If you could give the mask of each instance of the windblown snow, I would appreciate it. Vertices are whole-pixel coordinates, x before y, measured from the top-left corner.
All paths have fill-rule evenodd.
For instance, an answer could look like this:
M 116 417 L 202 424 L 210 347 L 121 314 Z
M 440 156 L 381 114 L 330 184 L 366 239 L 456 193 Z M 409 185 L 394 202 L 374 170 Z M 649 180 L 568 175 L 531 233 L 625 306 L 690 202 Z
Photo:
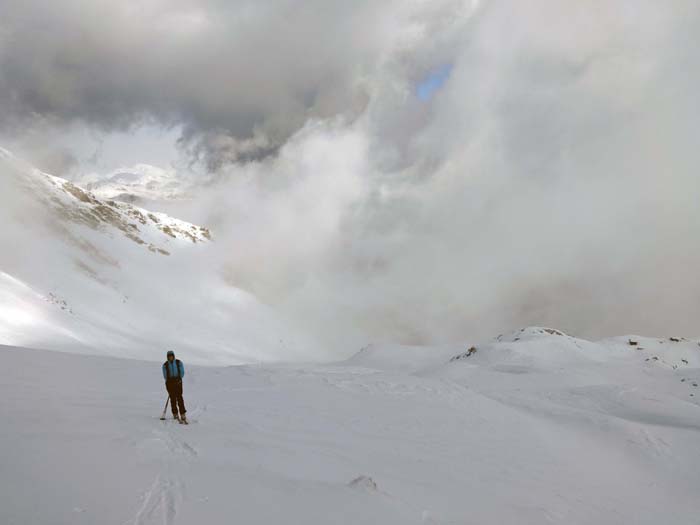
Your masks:
M 321 365 L 248 365 L 222 368 L 189 366 L 184 385 L 190 426 L 157 419 L 165 400 L 159 363 L 10 348 L 1 348 L 0 409 L 4 429 L 0 436 L 0 522 L 10 524 L 228 524 L 532 524 L 697 524 L 700 510 L 700 455 L 696 454 L 700 437 L 700 342 L 627 336 L 591 343 L 551 329 L 528 328 L 486 343 L 430 347 L 372 345 L 345 362 Z M 190 355 L 185 350 L 177 355 L 188 364 Z
M 226 284 L 209 256 L 209 250 L 216 237 L 209 229 L 120 201 L 102 198 L 66 180 L 42 172 L 28 165 L 5 150 L 0 149 L 0 292 L 0 344 L 152 359 L 172 344 L 191 351 L 190 361 L 228 364 L 284 358 L 291 359 L 310 355 L 310 348 L 303 337 L 276 316 L 275 312 L 248 293 Z

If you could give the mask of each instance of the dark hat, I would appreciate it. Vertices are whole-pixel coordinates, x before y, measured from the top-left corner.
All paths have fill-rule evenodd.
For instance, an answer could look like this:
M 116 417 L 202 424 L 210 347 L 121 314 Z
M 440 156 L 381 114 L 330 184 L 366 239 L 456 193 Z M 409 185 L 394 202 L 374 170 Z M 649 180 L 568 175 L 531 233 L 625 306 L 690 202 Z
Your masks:
M 174 351 L 170 350 L 167 352 L 167 356 L 171 356 L 171 354 L 174 358 L 175 354 Z

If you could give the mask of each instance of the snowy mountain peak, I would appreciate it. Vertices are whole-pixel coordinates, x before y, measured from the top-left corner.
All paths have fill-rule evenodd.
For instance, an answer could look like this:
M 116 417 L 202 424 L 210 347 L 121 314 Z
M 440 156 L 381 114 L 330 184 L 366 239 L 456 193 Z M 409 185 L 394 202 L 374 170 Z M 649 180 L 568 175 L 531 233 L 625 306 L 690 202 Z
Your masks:
M 138 244 L 146 244 L 145 238 L 152 234 L 154 229 L 171 238 L 191 241 L 193 243 L 211 241 L 211 232 L 206 228 L 196 226 L 187 222 L 172 218 L 162 213 L 148 211 L 130 204 L 112 200 L 100 200 L 94 194 L 79 187 L 68 181 L 49 175 L 44 174 L 55 189 L 53 202 L 57 209 L 65 213 L 73 221 L 97 228 L 109 225 L 123 232 L 125 236 Z
M 128 239 L 154 253 L 170 255 L 169 245 L 173 242 L 201 243 L 210 241 L 212 237 L 210 231 L 206 228 L 173 218 L 163 213 L 149 211 L 131 204 L 108 199 L 103 199 L 67 180 L 48 174 L 24 164 L 8 151 L 3 149 L 0 158 L 8 171 L 15 174 L 16 182 L 35 199 L 42 202 L 45 209 L 49 210 L 57 221 L 74 224 L 94 230 L 118 232 Z
M 133 166 L 120 168 L 104 175 L 95 173 L 84 175 L 75 182 L 90 191 L 99 198 L 136 203 L 144 203 L 182 199 L 186 197 L 191 187 L 190 182 L 171 169 L 164 169 L 148 164 L 137 164 Z

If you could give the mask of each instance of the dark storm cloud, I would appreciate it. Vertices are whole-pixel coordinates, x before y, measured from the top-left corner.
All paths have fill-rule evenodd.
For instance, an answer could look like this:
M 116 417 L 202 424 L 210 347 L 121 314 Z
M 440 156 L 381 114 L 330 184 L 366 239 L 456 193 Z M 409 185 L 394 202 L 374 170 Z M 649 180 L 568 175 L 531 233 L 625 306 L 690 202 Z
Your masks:
M 318 0 L 300 2 L 289 0 L 260 1 L 169 1 L 124 2 L 77 0 L 56 2 L 5 0 L 0 8 L 0 109 L 5 127 L 43 119 L 50 124 L 80 120 L 102 129 L 128 128 L 152 118 L 165 125 L 183 126 L 183 142 L 212 156 L 213 165 L 242 156 L 252 158 L 276 149 L 310 117 L 324 117 L 361 110 L 366 88 L 362 80 L 373 72 L 395 33 L 393 10 L 400 2 L 377 3 L 369 0 L 353 2 Z

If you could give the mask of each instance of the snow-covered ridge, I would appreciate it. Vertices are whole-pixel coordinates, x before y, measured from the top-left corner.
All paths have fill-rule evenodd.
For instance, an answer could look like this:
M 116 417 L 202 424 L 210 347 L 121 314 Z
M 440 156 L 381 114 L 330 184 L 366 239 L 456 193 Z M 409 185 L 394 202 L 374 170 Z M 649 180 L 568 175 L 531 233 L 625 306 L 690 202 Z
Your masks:
M 496 371 L 513 373 L 538 371 L 542 372 L 631 358 L 645 365 L 680 370 L 700 367 L 700 341 L 678 337 L 654 338 L 629 335 L 610 338 L 599 341 L 591 341 L 570 336 L 557 329 L 532 326 L 501 335 L 491 341 L 475 344 L 432 346 L 412 346 L 392 344 L 369 345 L 350 358 L 347 364 L 375 369 L 417 373 L 433 372 L 438 369 L 455 370 L 466 364 L 491 368 Z
M 109 199 L 100 199 L 95 194 L 64 179 L 25 165 L 4 148 L 0 153 L 1 157 L 13 164 L 17 169 L 13 171 L 23 179 L 18 182 L 42 201 L 61 219 L 96 230 L 114 229 L 136 244 L 142 245 L 152 252 L 167 255 L 171 252 L 162 244 L 169 239 L 194 243 L 208 242 L 212 238 L 210 230 L 169 216 L 163 213 L 149 211 L 131 204 Z
M 130 204 L 112 200 L 100 200 L 93 194 L 63 179 L 43 173 L 56 190 L 51 200 L 61 212 L 65 213 L 67 217 L 76 222 L 85 224 L 95 229 L 106 225 L 110 225 L 123 232 L 126 237 L 139 244 L 146 244 L 140 234 L 143 227 L 154 228 L 171 238 L 188 240 L 194 243 L 211 240 L 211 233 L 207 228 L 201 227 L 170 217 L 163 213 L 153 212 L 136 207 Z

